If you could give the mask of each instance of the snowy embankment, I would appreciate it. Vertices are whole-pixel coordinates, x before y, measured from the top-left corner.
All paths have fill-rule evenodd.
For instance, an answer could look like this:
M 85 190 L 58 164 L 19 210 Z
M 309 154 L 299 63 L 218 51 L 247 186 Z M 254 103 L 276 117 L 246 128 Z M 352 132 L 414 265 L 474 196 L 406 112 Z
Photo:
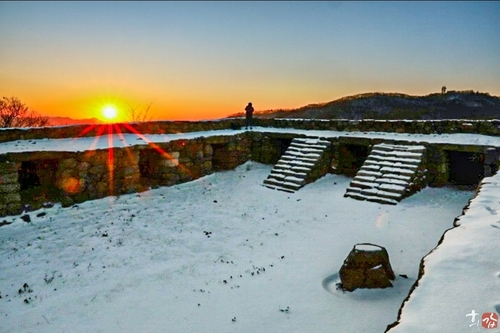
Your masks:
M 55 332 L 171 332 L 383 332 L 388 324 L 396 320 L 398 310 L 418 276 L 420 259 L 435 246 L 445 230 L 449 228 L 474 193 L 446 188 L 427 188 L 394 206 L 358 201 L 343 196 L 351 178 L 330 174 L 292 194 L 268 189 L 261 185 L 273 167 L 249 162 L 234 170 L 213 174 L 189 183 L 134 194 L 89 201 L 67 208 L 56 206 L 30 213 L 31 223 L 22 222 L 19 216 L 1 218 L 13 224 L 0 227 L 0 333 Z M 396 276 L 393 288 L 377 290 L 359 290 L 343 293 L 335 288 L 342 263 L 354 245 L 363 241 L 386 247 Z M 500 231 L 490 226 L 484 239 L 475 234 L 470 244 L 478 247 L 464 265 L 483 265 L 483 275 L 498 273 L 498 261 L 488 264 L 494 254 L 482 252 L 484 240 L 495 236 Z M 480 298 L 487 276 L 477 281 L 474 276 L 467 288 L 476 293 L 478 302 L 490 299 Z M 463 311 L 489 309 L 494 303 L 463 304 Z M 444 288 L 457 276 L 443 276 L 438 273 L 432 278 Z M 424 332 L 428 318 L 424 315 L 412 317 Z M 431 304 L 437 297 L 425 294 L 414 299 Z M 456 315 L 457 323 L 466 317 L 461 308 Z M 432 318 L 453 307 L 445 304 Z M 458 248 L 456 259 L 470 254 Z M 474 231 L 474 227 L 461 220 L 464 229 Z M 493 212 L 486 211 L 485 217 L 494 217 Z
M 418 281 L 418 285 L 403 306 L 398 325 L 389 331 L 390 333 L 429 332 L 462 332 L 488 330 L 483 324 L 491 324 L 500 313 L 500 172 L 492 177 L 484 178 L 480 186 L 479 192 L 456 222 L 457 227 L 446 232 L 439 246 L 423 259 L 423 275 Z M 482 321 L 483 314 L 489 314 L 484 317 L 488 319 L 493 312 L 493 319 Z

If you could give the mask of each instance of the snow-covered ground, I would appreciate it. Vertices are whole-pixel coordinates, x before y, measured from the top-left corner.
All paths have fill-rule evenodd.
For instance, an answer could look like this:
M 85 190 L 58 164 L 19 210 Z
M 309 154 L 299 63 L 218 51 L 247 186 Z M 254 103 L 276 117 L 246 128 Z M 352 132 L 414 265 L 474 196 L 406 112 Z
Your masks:
M 19 216 L 1 218 L 13 224 L 0 227 L 0 332 L 264 332 L 383 332 L 397 317 L 398 310 L 418 275 L 419 261 L 435 246 L 445 230 L 452 227 L 453 221 L 475 192 L 444 188 L 427 188 L 394 206 L 354 200 L 343 196 L 351 178 L 330 174 L 292 194 L 268 189 L 261 185 L 273 166 L 249 162 L 234 170 L 213 174 L 191 182 L 140 193 L 85 202 L 69 208 L 53 207 L 30 213 L 31 223 L 23 222 Z M 339 269 L 352 247 L 359 242 L 370 242 L 387 248 L 396 277 L 393 288 L 377 290 L 358 290 L 344 293 L 336 289 Z M 454 313 L 462 331 L 468 332 L 467 313 Z M 456 276 L 438 276 L 432 278 L 444 287 Z M 426 318 L 417 318 L 422 332 L 426 332 Z M 490 227 L 491 238 L 498 231 Z M 440 332 L 455 332 L 444 327 Z M 451 301 L 460 302 L 460 294 Z M 463 304 L 472 309 L 477 304 Z M 423 295 L 420 300 L 434 296 Z M 476 234 L 475 242 L 482 242 Z
M 401 323 L 388 332 L 392 333 L 425 332 L 455 332 L 500 331 L 498 323 L 500 310 L 500 172 L 494 176 L 483 179 L 478 195 L 472 200 L 464 215 L 456 222 L 459 226 L 446 232 L 443 242 L 430 254 L 424 260 L 425 272 L 402 311 Z

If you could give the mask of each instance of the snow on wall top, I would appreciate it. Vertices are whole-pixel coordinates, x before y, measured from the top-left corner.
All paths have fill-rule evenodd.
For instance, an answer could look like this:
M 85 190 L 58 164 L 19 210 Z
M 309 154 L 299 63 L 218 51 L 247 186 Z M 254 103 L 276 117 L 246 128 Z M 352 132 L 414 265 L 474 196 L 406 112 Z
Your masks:
M 422 143 L 462 144 L 500 147 L 500 137 L 475 134 L 455 133 L 457 134 L 416 134 L 400 133 L 378 132 L 347 132 L 323 130 L 302 130 L 290 128 L 282 128 L 254 127 L 253 132 L 274 133 L 288 133 L 325 138 L 347 137 L 358 138 L 372 138 L 405 141 Z M 0 154 L 12 152 L 53 151 L 59 151 L 76 152 L 96 149 L 121 148 L 148 144 L 143 139 L 134 134 L 114 134 L 110 136 L 105 134 L 99 137 L 90 137 L 55 139 L 19 140 L 0 143 Z M 219 136 L 231 136 L 245 132 L 245 130 L 220 130 L 216 131 L 193 132 L 170 134 L 145 134 L 141 136 L 154 143 L 160 143 L 183 139 L 192 139 L 204 137 Z

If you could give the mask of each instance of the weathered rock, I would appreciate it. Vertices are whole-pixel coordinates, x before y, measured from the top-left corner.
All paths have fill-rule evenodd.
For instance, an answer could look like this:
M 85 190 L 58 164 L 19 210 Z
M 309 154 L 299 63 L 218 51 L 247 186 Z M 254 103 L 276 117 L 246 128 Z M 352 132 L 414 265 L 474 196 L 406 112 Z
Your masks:
M 42 204 L 42 208 L 52 208 L 54 205 L 54 203 L 52 202 L 43 202 Z
M 24 221 L 28 223 L 32 221 L 31 220 L 30 215 L 26 214 L 26 215 L 21 216 L 21 219 Z
M 392 287 L 391 281 L 396 278 L 389 261 L 389 256 L 385 248 L 380 246 L 368 243 L 361 243 L 355 245 L 344 262 L 339 272 L 343 290 L 352 291 L 358 288 L 381 288 Z
M 19 183 L 13 183 L 9 184 L 0 184 L 0 193 L 8 193 L 17 192 L 20 190 L 20 186 Z
M 17 175 L 17 167 L 18 169 L 17 163 L 6 161 L 8 162 L 0 163 L 0 174 L 9 174 L 13 173 Z
M 8 173 L 0 174 L 0 185 L 11 184 L 17 184 L 19 175 L 18 175 L 17 171 L 14 173 Z

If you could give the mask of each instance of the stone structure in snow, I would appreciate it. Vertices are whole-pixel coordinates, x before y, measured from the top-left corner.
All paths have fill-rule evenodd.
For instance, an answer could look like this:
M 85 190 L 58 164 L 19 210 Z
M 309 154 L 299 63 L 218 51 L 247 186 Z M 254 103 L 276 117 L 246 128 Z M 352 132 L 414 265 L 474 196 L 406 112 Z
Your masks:
M 395 275 L 390 264 L 388 253 L 384 247 L 368 243 L 361 243 L 355 245 L 344 262 L 339 273 L 341 281 L 341 286 L 343 290 L 349 291 L 353 291 L 358 288 L 381 288 L 392 287 L 391 280 L 395 280 Z

